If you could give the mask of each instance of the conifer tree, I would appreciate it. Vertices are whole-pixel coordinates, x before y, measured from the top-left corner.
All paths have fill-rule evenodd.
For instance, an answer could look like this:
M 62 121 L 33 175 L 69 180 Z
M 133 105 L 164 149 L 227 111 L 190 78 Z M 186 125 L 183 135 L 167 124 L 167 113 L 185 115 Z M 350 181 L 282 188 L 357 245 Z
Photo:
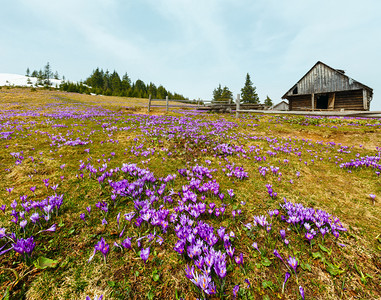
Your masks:
M 50 78 L 52 77 L 52 73 L 49 62 L 45 65 L 43 74 L 44 84 L 47 85 L 51 85 Z
M 213 97 L 212 102 L 216 101 L 220 101 L 222 97 L 222 93 L 223 91 L 221 87 L 221 84 L 219 84 L 219 86 L 215 89 L 213 91 Z
M 30 75 L 30 73 L 29 66 L 26 71 L 26 76 L 29 77 Z
M 122 89 L 127 91 L 128 90 L 131 88 L 131 80 L 128 75 L 129 74 L 125 73 L 122 78 Z
M 113 95 L 118 96 L 120 95 L 121 91 L 121 83 L 122 83 L 120 78 L 117 72 L 114 69 L 114 71 L 110 76 L 110 82 L 112 93 Z
M 264 100 L 264 104 L 271 107 L 272 105 L 273 107 L 273 102 L 272 101 L 267 94 L 267 98 Z
M 168 94 L 166 89 L 161 85 L 157 88 L 157 98 L 160 99 L 165 99 Z
M 154 83 L 150 82 L 150 84 L 148 86 L 148 94 L 151 95 L 152 98 L 156 98 L 157 96 L 157 89 Z
M 241 90 L 241 102 L 246 103 L 260 103 L 259 98 L 256 92 L 256 88 L 253 84 L 250 78 L 250 76 L 247 72 L 245 84 L 243 88 Z
M 233 95 L 232 93 L 227 86 L 225 86 L 222 91 L 221 98 L 221 100 L 226 101 L 232 101 L 233 99 Z

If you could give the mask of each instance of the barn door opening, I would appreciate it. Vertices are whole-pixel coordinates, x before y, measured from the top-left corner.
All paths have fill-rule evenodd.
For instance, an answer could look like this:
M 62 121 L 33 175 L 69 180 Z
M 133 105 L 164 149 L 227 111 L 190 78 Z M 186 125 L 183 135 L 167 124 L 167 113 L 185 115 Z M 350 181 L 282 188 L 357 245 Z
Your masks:
M 317 95 L 316 105 L 316 109 L 327 109 L 328 107 L 328 102 L 329 98 L 327 94 L 323 94 L 321 95 Z

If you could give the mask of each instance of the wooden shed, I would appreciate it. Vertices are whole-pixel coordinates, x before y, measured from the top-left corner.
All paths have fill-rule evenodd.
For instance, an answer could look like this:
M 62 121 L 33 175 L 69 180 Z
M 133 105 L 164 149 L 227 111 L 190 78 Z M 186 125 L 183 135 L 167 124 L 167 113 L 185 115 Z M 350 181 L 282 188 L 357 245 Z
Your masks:
M 368 111 L 373 94 L 373 89 L 347 76 L 344 71 L 332 68 L 319 61 L 281 98 L 289 100 L 289 110 L 316 110 L 363 111 Z
M 277 111 L 288 111 L 289 109 L 289 104 L 287 102 L 283 101 L 280 102 L 280 103 L 273 105 L 270 109 L 270 110 Z

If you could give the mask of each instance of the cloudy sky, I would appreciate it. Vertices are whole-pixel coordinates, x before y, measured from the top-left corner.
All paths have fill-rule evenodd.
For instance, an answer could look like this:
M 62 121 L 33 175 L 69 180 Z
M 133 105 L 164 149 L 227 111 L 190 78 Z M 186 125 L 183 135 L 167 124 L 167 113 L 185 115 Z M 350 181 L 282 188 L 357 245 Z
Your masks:
M 77 81 L 86 79 L 96 67 L 117 71 L 122 76 L 126 71 L 133 81 L 140 79 L 147 83 L 161 84 L 171 91 L 180 93 L 192 99 L 212 99 L 212 90 L 220 84 L 227 87 L 236 95 L 244 85 L 246 73 L 249 73 L 262 102 L 268 95 L 275 103 L 279 102 L 283 94 L 295 83 L 319 60 L 334 68 L 343 69 L 348 76 L 375 89 L 371 110 L 381 110 L 381 93 L 378 88 L 381 84 L 381 0 L 318 0 L 133 0 L 14 0 L 2 2 L 0 12 L 0 73 L 10 73 L 25 74 L 26 68 L 41 70 L 48 61 L 53 69 L 70 80 Z

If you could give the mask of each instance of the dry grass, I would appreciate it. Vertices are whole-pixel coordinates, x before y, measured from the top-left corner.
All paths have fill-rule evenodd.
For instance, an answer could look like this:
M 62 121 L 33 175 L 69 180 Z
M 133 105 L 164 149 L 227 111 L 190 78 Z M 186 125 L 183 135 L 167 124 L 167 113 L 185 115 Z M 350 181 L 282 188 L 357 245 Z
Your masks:
M 100 237 L 105 237 L 112 247 L 112 241 L 119 241 L 116 220 L 117 212 L 126 213 L 134 209 L 131 201 L 122 200 L 115 209 L 110 198 L 110 188 L 101 188 L 96 180 L 89 179 L 89 171 L 79 169 L 80 161 L 99 167 L 106 162 L 109 169 L 119 167 L 124 163 L 136 163 L 141 167 L 150 169 L 157 177 L 177 173 L 177 169 L 205 163 L 206 158 L 212 162 L 210 167 L 218 170 L 212 175 L 221 185 L 221 190 L 234 189 L 236 201 L 224 200 L 227 205 L 226 217 L 221 219 L 204 219 L 215 226 L 224 226 L 236 233 L 237 239 L 233 242 L 237 253 L 244 253 L 246 275 L 234 264 L 227 277 L 226 299 L 232 299 L 231 290 L 236 283 L 243 289 L 245 277 L 250 279 L 253 299 L 271 298 L 297 299 L 299 283 L 304 286 L 308 299 L 376 299 L 381 297 L 381 244 L 377 239 L 381 233 L 381 192 L 380 179 L 369 169 L 348 171 L 338 168 L 339 162 L 355 158 L 357 153 L 362 156 L 375 154 L 375 148 L 381 138 L 380 126 L 368 127 L 365 121 L 357 126 L 348 125 L 354 120 L 322 121 L 321 126 L 301 125 L 290 116 L 288 120 L 270 116 L 244 116 L 238 121 L 230 115 L 213 114 L 187 117 L 198 122 L 213 121 L 223 118 L 238 125 L 225 133 L 206 136 L 211 145 L 217 141 L 246 147 L 257 146 L 259 156 L 268 156 L 266 161 L 257 162 L 254 158 L 255 152 L 249 154 L 250 160 L 237 155 L 213 155 L 210 145 L 193 144 L 186 138 L 168 139 L 159 135 L 146 136 L 140 128 L 153 129 L 158 125 L 145 126 L 148 116 L 140 115 L 146 112 L 146 99 L 130 99 L 114 97 L 82 95 L 51 90 L 9 89 L 1 88 L 0 93 L 0 108 L 5 116 L 12 110 L 18 113 L 26 111 L 53 112 L 58 108 L 51 104 L 59 104 L 59 109 L 70 108 L 81 110 L 101 106 L 111 110 L 117 117 L 94 117 L 86 119 L 56 118 L 39 115 L 13 115 L 0 119 L 5 131 L 16 131 L 11 140 L 0 139 L 0 204 L 9 204 L 21 195 L 40 200 L 52 194 L 53 190 L 44 188 L 42 180 L 50 177 L 51 185 L 59 184 L 57 193 L 65 193 L 65 203 L 59 216 L 54 222 L 60 225 L 55 233 L 38 238 L 34 257 L 43 256 L 59 260 L 58 268 L 37 271 L 20 282 L 13 291 L 12 297 L 31 299 L 84 299 L 88 294 L 91 298 L 102 293 L 106 299 L 149 298 L 173 299 L 177 296 L 192 299 L 199 296 L 194 286 L 184 275 L 184 267 L 190 261 L 174 253 L 173 248 L 176 239 L 172 231 L 165 235 L 165 244 L 155 247 L 147 263 L 143 264 L 137 252 L 111 250 L 105 266 L 98 252 L 91 264 L 86 263 Z M 285 267 L 272 256 L 273 245 L 279 245 L 279 238 L 269 238 L 263 233 L 256 237 L 271 262 L 270 266 L 262 266 L 263 258 L 251 246 L 252 240 L 246 233 L 242 225 L 253 220 L 254 215 L 266 214 L 269 209 L 279 208 L 283 197 L 306 206 L 324 210 L 338 217 L 348 229 L 348 233 L 340 236 L 339 242 L 346 244 L 345 248 L 339 247 L 335 239 L 328 239 L 324 245 L 332 251 L 329 255 L 316 245 L 311 246 L 299 235 L 290 235 L 292 247 L 284 249 L 284 253 L 292 254 L 311 267 L 311 271 L 299 269 L 299 282 L 293 281 L 288 282 L 285 296 L 281 292 Z M 85 146 L 51 146 L 51 135 L 68 138 L 89 138 L 92 142 Z M 227 177 L 221 169 L 229 162 L 243 167 L 250 177 L 242 181 Z M 20 256 L 0 255 L 0 264 L 22 272 L 26 267 Z M 102 216 L 93 204 L 101 200 L 109 201 L 108 226 L 101 225 Z M 301 156 L 280 152 L 274 158 L 266 152 L 287 144 L 300 150 Z M 279 166 L 282 173 L 281 179 L 268 173 L 265 178 L 257 172 L 259 166 Z M 141 144 L 145 145 L 141 150 L 156 149 L 155 155 L 146 157 L 136 156 L 130 152 Z M 2 294 L 11 283 L 7 273 L 0 271 L 0 290 Z M 130 225 L 126 230 L 126 236 L 142 236 L 148 233 Z M 87 217 L 86 224 L 78 218 L 88 205 L 93 206 L 92 217 Z M 344 273 L 332 276 L 327 270 L 327 262 L 337 265 Z M 9 153 L 22 151 L 25 161 L 17 166 Z M 108 131 L 100 126 L 105 122 L 119 128 L 131 127 L 125 131 Z M 269 183 L 279 195 L 275 200 L 270 198 L 264 186 Z M 188 181 L 179 175 L 172 188 L 177 191 Z M 9 216 L 0 213 L 1 226 L 12 227 Z M 242 207 L 243 214 L 239 220 L 232 220 L 231 211 Z M 339 153 L 339 143 L 350 147 L 351 154 Z M 274 237 L 284 223 L 274 221 Z M 321 251 L 325 260 L 311 257 L 313 253 Z M 369 197 L 370 192 L 378 195 L 374 206 Z M 155 108 L 151 116 L 165 114 L 161 109 Z M 16 187 L 10 196 L 5 191 L 5 187 Z M 184 115 L 171 112 L 166 116 L 180 118 Z M 224 203 L 215 197 L 207 196 L 218 205 Z M 152 279 L 155 270 L 161 275 L 158 281 Z M 36 197 L 28 189 L 37 185 Z M 265 137 L 277 138 L 276 142 L 265 141 Z M 336 146 L 328 147 L 326 142 L 335 142 Z M 239 206 L 240 200 L 248 203 L 243 207 Z M 200 150 L 209 146 L 207 154 Z M 361 272 L 370 276 L 362 279 Z M 52 124 L 67 126 L 53 128 Z M 271 281 L 270 289 L 266 284 Z

